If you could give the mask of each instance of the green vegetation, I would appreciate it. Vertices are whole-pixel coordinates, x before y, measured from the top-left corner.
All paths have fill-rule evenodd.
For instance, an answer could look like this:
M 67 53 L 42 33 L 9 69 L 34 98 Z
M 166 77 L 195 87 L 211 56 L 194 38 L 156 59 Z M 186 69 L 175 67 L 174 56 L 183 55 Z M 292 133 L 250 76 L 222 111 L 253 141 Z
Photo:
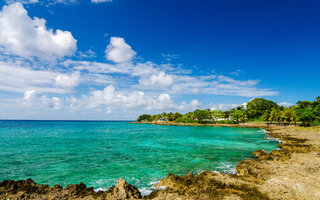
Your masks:
M 300 101 L 295 105 L 288 107 L 281 106 L 274 102 L 263 98 L 256 98 L 247 103 L 246 107 L 242 106 L 239 106 L 226 111 L 218 110 L 212 110 L 208 109 L 202 110 L 197 109 L 193 112 L 182 114 L 178 112 L 174 113 L 165 113 L 154 115 L 142 114 L 137 120 L 138 122 L 145 121 L 149 122 L 156 121 L 166 121 L 186 123 L 227 123 L 232 124 L 256 121 L 272 123 L 286 124 L 297 123 L 303 126 L 320 126 L 320 97 L 317 97 L 315 101 Z

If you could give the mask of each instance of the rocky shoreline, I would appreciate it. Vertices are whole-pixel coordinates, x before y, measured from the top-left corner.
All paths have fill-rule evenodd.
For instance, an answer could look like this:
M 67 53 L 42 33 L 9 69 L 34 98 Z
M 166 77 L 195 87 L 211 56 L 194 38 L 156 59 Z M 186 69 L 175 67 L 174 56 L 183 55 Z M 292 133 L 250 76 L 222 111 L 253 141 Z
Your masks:
M 226 199 L 320 199 L 320 127 L 311 128 L 268 126 L 256 123 L 233 125 L 225 124 L 212 126 L 247 127 L 263 128 L 267 130 L 270 137 L 283 141 L 277 145 L 281 150 L 274 150 L 269 153 L 261 150 L 257 150 L 252 153 L 256 158 L 250 159 L 239 162 L 235 168 L 236 174 L 228 174 L 205 171 L 197 175 L 190 173 L 183 176 L 179 176 L 171 174 L 154 186 L 159 190 L 153 191 L 150 195 L 142 197 L 140 192 L 136 187 L 129 184 L 122 179 L 118 180 L 117 185 L 104 192 L 103 191 L 95 192 L 93 188 L 88 188 L 82 183 L 73 185 L 69 185 L 64 189 L 58 185 L 51 187 L 44 185 L 37 184 L 30 179 L 21 181 L 6 181 L 0 182 L 0 199 Z M 191 124 L 171 123 L 157 123 L 160 125 L 189 125 Z

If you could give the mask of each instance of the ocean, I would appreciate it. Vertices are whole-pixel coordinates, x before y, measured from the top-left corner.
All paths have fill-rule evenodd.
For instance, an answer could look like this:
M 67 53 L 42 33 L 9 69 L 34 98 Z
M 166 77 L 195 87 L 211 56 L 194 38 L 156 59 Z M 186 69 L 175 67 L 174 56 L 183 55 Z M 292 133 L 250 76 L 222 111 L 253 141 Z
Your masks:
M 277 148 L 277 142 L 272 140 L 265 140 L 262 129 L 248 128 L 180 126 L 162 126 L 147 124 L 136 124 L 120 121 L 25 121 L 3 120 L 0 123 L 0 181 L 12 179 L 17 180 L 32 178 L 36 183 L 47 184 L 51 186 L 58 184 L 65 186 L 69 184 L 76 184 L 82 182 L 96 190 L 106 190 L 110 187 L 115 185 L 118 179 L 122 178 L 139 188 L 143 195 L 150 193 L 153 185 L 170 173 L 183 175 L 189 172 L 199 173 L 204 170 L 234 173 L 234 167 L 239 161 L 254 157 L 250 153 L 257 149 L 263 149 L 269 151 Z

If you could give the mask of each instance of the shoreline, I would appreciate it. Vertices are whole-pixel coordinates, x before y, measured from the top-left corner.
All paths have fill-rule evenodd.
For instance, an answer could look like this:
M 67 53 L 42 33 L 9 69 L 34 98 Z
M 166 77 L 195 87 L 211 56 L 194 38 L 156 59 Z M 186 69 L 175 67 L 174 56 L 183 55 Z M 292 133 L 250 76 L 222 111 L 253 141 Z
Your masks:
M 235 168 L 236 174 L 229 174 L 206 171 L 196 175 L 189 173 L 183 176 L 179 176 L 172 174 L 162 180 L 154 186 L 157 190 L 146 196 L 142 197 L 140 191 L 135 187 L 127 183 L 120 178 L 117 185 L 104 192 L 100 191 L 96 193 L 92 188 L 88 188 L 83 184 L 68 185 L 64 190 L 61 186 L 55 186 L 51 187 L 34 183 L 31 179 L 23 181 L 6 181 L 0 182 L 0 198 L 18 199 L 23 196 L 28 199 L 42 199 L 52 197 L 59 199 L 166 199 L 247 199 L 320 199 L 320 192 L 318 192 L 320 185 L 320 127 L 316 128 L 303 128 L 292 126 L 287 127 L 269 126 L 258 123 L 234 124 L 216 124 L 168 123 L 132 122 L 130 123 L 138 123 L 159 125 L 186 126 L 240 127 L 247 128 L 261 128 L 268 131 L 267 136 L 283 142 L 278 144 L 279 149 L 269 152 L 258 150 L 251 152 L 256 158 L 240 161 Z
M 175 126 L 196 126 L 215 127 L 230 127 L 249 128 L 266 128 L 274 126 L 272 125 L 268 125 L 258 122 L 247 123 L 233 124 L 209 124 L 191 123 L 187 123 L 169 122 L 129 122 L 127 123 L 140 124 L 149 124 L 156 125 Z

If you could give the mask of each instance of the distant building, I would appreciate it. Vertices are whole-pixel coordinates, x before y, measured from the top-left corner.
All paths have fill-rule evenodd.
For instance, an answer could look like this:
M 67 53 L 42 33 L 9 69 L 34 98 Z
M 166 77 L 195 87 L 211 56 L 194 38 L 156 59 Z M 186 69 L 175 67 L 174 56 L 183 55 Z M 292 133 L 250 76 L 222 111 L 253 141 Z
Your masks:
M 228 118 L 218 118 L 214 117 L 215 121 L 232 121 L 231 115 L 229 115 Z
M 162 122 L 170 121 L 165 117 L 163 117 L 158 120 Z

